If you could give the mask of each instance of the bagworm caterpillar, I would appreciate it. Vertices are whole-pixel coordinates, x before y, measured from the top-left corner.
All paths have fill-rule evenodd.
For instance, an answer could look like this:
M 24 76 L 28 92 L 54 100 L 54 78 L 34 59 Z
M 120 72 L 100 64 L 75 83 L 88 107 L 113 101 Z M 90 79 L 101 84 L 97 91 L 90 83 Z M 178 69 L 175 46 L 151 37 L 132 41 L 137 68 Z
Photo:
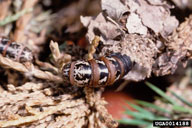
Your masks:
M 116 53 L 109 56 L 101 57 L 98 59 L 94 59 L 87 61 L 80 61 L 80 60 L 72 62 L 67 64 L 62 68 L 62 72 L 64 79 L 65 80 L 69 82 L 73 85 L 81 86 L 98 87 L 104 86 L 111 85 L 116 81 L 120 79 L 126 75 L 131 69 L 132 67 L 132 63 L 130 57 L 126 55 L 121 55 L 120 53 Z
M 0 37 L 0 54 L 1 54 L 5 57 L 7 57 L 16 61 L 20 62 L 24 62 L 31 61 L 33 60 L 33 56 L 31 50 L 29 48 L 25 47 L 21 44 L 19 44 L 15 42 L 11 41 L 7 38 L 3 37 Z

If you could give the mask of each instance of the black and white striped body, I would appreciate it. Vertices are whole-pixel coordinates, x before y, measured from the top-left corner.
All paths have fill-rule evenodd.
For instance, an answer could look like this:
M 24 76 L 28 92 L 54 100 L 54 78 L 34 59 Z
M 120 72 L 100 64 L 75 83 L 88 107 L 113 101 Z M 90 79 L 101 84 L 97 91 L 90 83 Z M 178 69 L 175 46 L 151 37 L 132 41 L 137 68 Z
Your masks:
M 130 71 L 132 67 L 132 63 L 130 59 L 127 55 L 122 55 L 118 53 L 108 56 L 99 58 L 98 60 L 93 59 L 88 61 L 76 61 L 65 65 L 62 70 L 64 80 L 68 81 L 73 85 L 82 86 L 99 87 L 104 86 L 111 85 L 116 81 L 120 79 L 124 76 Z
M 31 61 L 33 60 L 33 56 L 31 50 L 26 47 L 25 47 L 22 45 L 15 42 L 13 42 L 8 39 L 4 37 L 0 37 L 0 53 L 5 57 L 7 57 L 14 60 L 21 62 Z

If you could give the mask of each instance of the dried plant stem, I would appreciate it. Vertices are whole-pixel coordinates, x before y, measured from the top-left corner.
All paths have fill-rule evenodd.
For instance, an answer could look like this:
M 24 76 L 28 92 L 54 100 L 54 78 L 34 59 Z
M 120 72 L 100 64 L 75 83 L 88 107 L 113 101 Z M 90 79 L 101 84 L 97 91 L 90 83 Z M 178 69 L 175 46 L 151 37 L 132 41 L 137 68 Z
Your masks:
M 120 85 L 115 91 L 118 92 L 123 90 L 130 82 L 131 81 L 125 81 L 121 84 Z
M 49 46 L 52 53 L 53 58 L 56 63 L 59 59 L 60 57 L 61 59 L 61 54 L 59 48 L 58 43 L 51 40 L 50 45 L 51 46 Z
M 89 60 L 93 59 L 93 54 L 95 53 L 96 49 L 99 44 L 100 39 L 99 36 L 95 36 L 92 42 L 90 48 L 89 46 L 88 55 L 87 59 Z
M 41 79 L 45 79 L 50 81 L 54 81 L 58 83 L 62 83 L 63 81 L 63 79 L 61 77 L 53 75 L 51 72 L 46 71 L 42 71 L 38 69 L 34 68 L 33 67 L 32 75 L 36 77 Z M 30 70 L 29 72 L 25 72 L 27 73 L 31 73 Z
M 41 67 L 42 67 L 48 70 L 50 69 L 57 73 L 59 73 L 58 70 L 59 69 L 55 67 L 49 63 L 40 61 L 41 60 L 35 60 L 35 63 Z
M 1 65 L 5 68 L 7 68 L 14 69 L 14 70 L 22 72 L 27 74 L 28 75 L 34 76 L 41 79 L 45 79 L 50 81 L 63 82 L 62 78 L 58 76 L 56 76 L 51 73 L 46 71 L 42 71 L 36 68 L 35 68 L 33 64 L 30 64 L 29 67 L 26 66 L 18 62 L 16 62 L 8 58 L 6 58 L 1 55 L 0 56 L 0 65 Z
M 65 54 L 61 55 L 58 44 L 57 42 L 51 41 L 50 44 L 50 46 L 49 46 L 51 50 L 54 61 L 56 65 L 60 70 L 63 66 L 64 65 L 69 62 L 71 61 L 71 56 L 67 54 Z

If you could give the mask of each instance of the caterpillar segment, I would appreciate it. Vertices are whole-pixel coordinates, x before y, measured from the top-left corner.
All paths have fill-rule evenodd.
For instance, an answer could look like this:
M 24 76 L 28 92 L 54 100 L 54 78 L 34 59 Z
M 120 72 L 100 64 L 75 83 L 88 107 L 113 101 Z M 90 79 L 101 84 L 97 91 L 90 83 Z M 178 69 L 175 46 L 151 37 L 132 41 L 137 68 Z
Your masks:
M 80 61 L 80 60 L 69 63 L 64 66 L 62 70 L 64 80 L 67 81 L 73 85 L 84 87 L 86 86 L 93 87 L 99 87 L 111 85 L 118 80 L 122 78 L 130 71 L 132 67 L 132 63 L 130 57 L 126 55 L 122 55 L 118 53 L 116 53 L 109 56 L 105 56 L 101 57 L 98 59 L 94 59 L 87 61 Z
M 3 37 L 0 37 L 0 54 L 1 54 L 5 57 L 7 57 L 13 60 L 20 62 L 27 62 L 27 61 L 31 62 L 33 60 L 33 56 L 31 50 L 29 48 L 25 47 L 21 44 L 19 44 L 13 41 L 11 41 L 7 38 Z

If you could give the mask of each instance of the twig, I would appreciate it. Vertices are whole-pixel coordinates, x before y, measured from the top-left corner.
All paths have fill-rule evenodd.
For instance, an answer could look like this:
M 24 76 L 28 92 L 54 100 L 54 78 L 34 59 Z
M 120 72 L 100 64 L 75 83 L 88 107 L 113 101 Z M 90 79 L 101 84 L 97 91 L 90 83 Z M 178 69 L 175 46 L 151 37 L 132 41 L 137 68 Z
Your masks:
M 50 45 L 49 46 L 52 53 L 53 58 L 56 63 L 59 59 L 60 57 L 61 59 L 61 54 L 59 48 L 58 43 L 51 40 Z
M 61 55 L 58 44 L 57 42 L 51 41 L 50 44 L 50 46 L 49 46 L 52 53 L 53 58 L 56 66 L 60 69 L 64 66 L 63 65 L 71 61 L 71 56 L 67 54 L 65 54 Z
M 38 61 L 36 58 L 35 63 L 40 66 L 40 69 L 42 69 L 42 68 L 47 70 L 50 71 L 50 70 L 58 74 L 59 73 L 58 68 L 55 67 L 49 63 L 45 62 L 43 62 L 39 60 Z
M 41 79 L 45 79 L 50 81 L 54 81 L 59 83 L 63 82 L 62 78 L 58 76 L 56 76 L 49 72 L 45 71 L 45 72 L 40 70 L 36 68 L 35 68 L 33 64 L 29 64 L 28 66 L 30 67 L 26 67 L 25 65 L 18 62 L 16 62 L 8 58 L 6 58 L 1 55 L 0 56 L 0 65 L 1 65 L 5 68 L 14 69 L 14 70 L 22 72 L 27 74 L 30 75 L 34 76 Z

